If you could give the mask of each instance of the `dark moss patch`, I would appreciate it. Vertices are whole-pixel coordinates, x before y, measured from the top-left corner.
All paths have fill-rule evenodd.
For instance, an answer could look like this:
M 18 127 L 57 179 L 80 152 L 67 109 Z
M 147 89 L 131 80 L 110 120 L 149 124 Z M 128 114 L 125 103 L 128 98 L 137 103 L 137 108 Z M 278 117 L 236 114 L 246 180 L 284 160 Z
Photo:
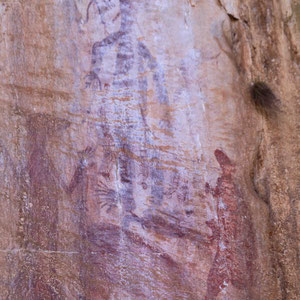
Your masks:
M 255 81 L 250 87 L 250 93 L 252 102 L 258 112 L 267 117 L 274 116 L 279 112 L 279 108 L 280 102 L 271 89 L 267 84 L 261 81 Z

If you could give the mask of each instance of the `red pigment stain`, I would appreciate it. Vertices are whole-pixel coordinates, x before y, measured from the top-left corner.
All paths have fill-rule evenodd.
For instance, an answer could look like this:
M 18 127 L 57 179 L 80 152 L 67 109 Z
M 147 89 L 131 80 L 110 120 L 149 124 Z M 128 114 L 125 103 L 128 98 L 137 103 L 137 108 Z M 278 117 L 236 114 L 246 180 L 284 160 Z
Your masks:
M 233 179 L 233 175 L 236 169 L 234 165 L 225 153 L 217 149 L 214 153 L 222 171 L 221 177 L 217 178 L 217 183 L 215 188 L 211 188 L 207 182 L 205 187 L 206 192 L 212 194 L 217 204 L 217 220 L 211 220 L 207 222 L 213 233 L 213 239 L 216 243 L 216 253 L 208 275 L 207 282 L 206 300 L 213 300 L 217 298 L 218 294 L 230 284 L 240 290 L 244 290 L 246 294 L 250 295 L 252 277 L 253 261 L 256 257 L 254 231 L 248 208 L 245 202 L 242 198 Z

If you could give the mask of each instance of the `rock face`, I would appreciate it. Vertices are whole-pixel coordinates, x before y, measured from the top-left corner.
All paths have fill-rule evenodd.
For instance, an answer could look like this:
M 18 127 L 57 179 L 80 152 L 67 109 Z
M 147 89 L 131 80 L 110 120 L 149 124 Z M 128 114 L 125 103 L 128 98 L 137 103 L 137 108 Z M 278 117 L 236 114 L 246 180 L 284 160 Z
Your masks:
M 209 300 L 232 299 L 300 299 L 299 233 L 300 213 L 299 199 L 300 113 L 299 55 L 300 1 L 238 0 L 234 1 L 168 0 L 159 1 L 109 0 L 17 0 L 1 2 L 0 53 L 1 90 L 0 147 L 1 236 L 0 241 L 0 299 L 202 299 Z M 249 87 L 253 81 L 263 81 L 272 89 L 280 108 L 273 114 L 262 114 L 251 101 Z

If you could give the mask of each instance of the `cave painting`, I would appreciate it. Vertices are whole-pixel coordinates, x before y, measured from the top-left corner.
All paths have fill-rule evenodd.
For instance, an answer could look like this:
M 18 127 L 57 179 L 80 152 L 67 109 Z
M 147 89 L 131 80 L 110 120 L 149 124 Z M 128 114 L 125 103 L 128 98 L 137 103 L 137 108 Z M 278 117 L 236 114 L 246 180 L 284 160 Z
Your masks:
M 27 196 L 20 204 L 19 210 L 22 221 L 22 229 L 20 243 L 20 247 L 24 252 L 18 272 L 12 281 L 9 298 L 15 299 L 22 296 L 27 299 L 38 299 L 42 294 L 45 299 L 57 299 L 64 295 L 61 283 L 57 278 L 56 267 L 55 268 L 56 258 L 47 257 L 46 253 L 54 253 L 59 250 L 57 244 L 59 239 L 58 220 L 59 215 L 58 204 L 61 199 L 64 190 L 64 186 L 47 150 L 47 142 L 52 136 L 57 135 L 69 126 L 69 122 L 43 113 L 33 113 L 23 112 L 26 120 L 27 142 L 26 148 L 28 153 L 27 164 L 24 169 L 20 173 L 20 193 L 25 193 Z
M 86 23 L 92 22 L 92 10 L 105 29 L 112 28 L 112 24 L 118 21 L 120 25 L 116 31 L 109 33 L 100 41 L 96 41 L 93 45 L 91 53 L 91 70 L 85 77 L 86 88 L 97 91 L 102 91 L 99 97 L 99 116 L 104 120 L 98 128 L 99 136 L 110 135 L 112 147 L 104 151 L 114 153 L 110 168 L 103 161 L 102 165 L 107 168 L 98 172 L 108 175 L 100 178 L 95 189 L 96 194 L 101 198 L 101 206 L 108 211 L 118 208 L 117 201 L 121 203 L 123 225 L 127 227 L 131 220 L 137 220 L 133 213 L 137 206 L 133 195 L 134 189 L 133 184 L 136 177 L 141 173 L 143 178 L 141 184 L 145 190 L 151 188 L 150 207 L 156 207 L 162 204 L 164 193 L 164 173 L 161 163 L 161 152 L 154 146 L 157 139 L 155 131 L 168 136 L 172 136 L 169 111 L 169 99 L 165 84 L 164 72 L 145 44 L 137 38 L 137 26 L 134 14 L 135 10 L 133 2 L 129 0 L 111 1 L 100 1 L 93 0 L 88 4 L 87 11 Z M 148 118 L 149 101 L 148 96 L 150 82 L 153 83 L 156 105 L 160 114 L 154 118 Z M 117 168 L 119 185 L 118 192 L 108 185 L 109 175 L 114 164 Z M 111 19 L 107 19 L 107 15 L 112 11 L 116 12 L 111 15 Z
M 164 138 L 172 137 L 171 119 L 169 113 L 169 99 L 165 84 L 164 72 L 146 45 L 137 38 L 136 21 L 134 15 L 134 2 L 128 0 L 110 1 L 90 1 L 87 8 L 86 22 L 91 22 L 91 10 L 93 9 L 105 28 L 113 28 L 107 23 L 119 21 L 120 27 L 101 40 L 94 43 L 91 52 L 91 70 L 85 77 L 86 88 L 98 93 L 99 107 L 99 116 L 104 121 L 98 126 L 99 140 L 110 140 L 111 147 L 106 147 L 105 151 L 110 163 L 105 159 L 99 164 L 104 168 L 98 171 L 99 179 L 94 189 L 95 195 L 99 197 L 100 207 L 109 213 L 121 208 L 121 214 L 117 214 L 122 220 L 121 226 L 90 222 L 87 228 L 86 236 L 93 251 L 99 254 L 88 259 L 93 264 L 101 264 L 106 264 L 101 269 L 105 270 L 111 268 L 111 272 L 102 275 L 97 267 L 93 272 L 100 273 L 93 280 L 113 284 L 114 280 L 119 283 L 122 279 L 105 278 L 110 273 L 112 278 L 117 264 L 123 265 L 129 257 L 127 256 L 129 244 L 133 242 L 129 228 L 131 221 L 140 224 L 142 228 L 169 238 L 187 239 L 201 249 L 215 247 L 216 251 L 207 280 L 206 299 L 216 299 L 219 293 L 230 284 L 240 290 L 251 281 L 252 262 L 255 256 L 255 246 L 251 219 L 246 204 L 242 199 L 233 180 L 235 166 L 223 151 L 215 150 L 215 156 L 222 170 L 222 175 L 218 179 L 216 188 L 211 188 L 207 183 L 206 190 L 217 202 L 217 219 L 208 221 L 207 226 L 211 227 L 212 237 L 192 228 L 182 226 L 179 217 L 161 208 L 163 200 L 177 192 L 183 202 L 189 197 L 188 183 L 181 183 L 181 191 L 165 188 L 165 173 L 162 163 L 161 154 L 157 147 L 148 147 L 155 145 L 157 132 Z M 137 204 L 134 196 L 135 182 L 137 178 L 142 178 L 140 184 L 144 190 L 150 189 L 150 202 L 147 210 L 140 215 L 136 213 Z M 148 88 L 151 82 L 154 87 L 154 97 L 161 111 L 158 120 L 151 120 L 148 114 L 149 104 Z M 100 259 L 104 254 L 107 259 L 108 252 L 117 254 L 121 248 L 125 257 L 116 259 L 111 262 L 105 259 Z M 117 188 L 110 185 L 113 167 L 117 169 L 118 178 L 114 178 L 117 182 Z M 112 8 L 117 12 L 109 21 L 105 16 Z M 181 180 L 179 172 L 174 171 L 172 180 L 176 182 Z M 137 296 L 146 292 L 144 288 L 139 287 L 133 294 Z M 106 236 L 116 238 L 114 243 L 107 242 Z M 101 293 L 110 293 L 102 285 Z M 141 266 L 142 262 L 139 260 L 134 263 Z M 85 274 L 86 281 L 91 274 Z
M 100 41 L 95 42 L 91 50 L 91 70 L 85 77 L 85 86 L 88 92 L 94 93 L 97 103 L 97 113 L 102 122 L 95 122 L 90 126 L 95 126 L 98 136 L 97 147 L 101 147 L 102 160 L 96 162 L 97 170 L 90 178 L 88 173 L 77 171 L 85 176 L 81 181 L 88 184 L 71 184 L 69 189 L 73 198 L 81 198 L 89 202 L 88 193 L 97 199 L 98 209 L 111 217 L 109 222 L 105 214 L 106 222 L 102 221 L 102 214 L 98 215 L 87 208 L 82 210 L 83 229 L 82 234 L 85 240 L 80 247 L 84 257 L 82 261 L 81 276 L 83 290 L 82 297 L 97 297 L 100 293 L 105 298 L 118 288 L 131 297 L 160 297 L 164 293 L 175 299 L 196 299 L 190 280 L 179 271 L 185 267 L 177 263 L 159 247 L 149 246 L 149 242 L 133 231 L 130 225 L 134 224 L 144 230 L 169 238 L 178 238 L 194 244 L 200 249 L 208 248 L 212 243 L 211 236 L 182 224 L 180 218 L 162 207 L 164 199 L 178 193 L 182 202 L 185 202 L 188 196 L 188 186 L 179 182 L 180 190 L 175 187 L 165 190 L 166 172 L 171 172 L 171 181 L 180 181 L 179 171 L 165 171 L 159 141 L 172 137 L 171 119 L 169 113 L 169 99 L 163 70 L 146 45 L 136 37 L 136 21 L 134 15 L 134 1 L 125 0 L 119 1 L 91 1 L 87 8 L 86 23 L 93 22 L 92 16 L 98 18 L 105 29 L 112 28 L 111 24 L 119 20 L 120 26 L 117 30 L 109 33 Z M 145 201 L 146 195 L 148 201 L 146 210 L 137 212 L 138 201 Z M 156 107 L 158 113 L 155 118 L 149 114 L 151 104 Z M 135 193 L 137 189 L 136 184 L 145 193 L 143 198 L 137 197 Z M 157 265 L 162 265 L 163 269 L 158 277 L 154 275 Z M 106 14 L 114 9 L 116 14 L 107 21 Z M 149 100 L 149 90 L 153 87 L 153 100 Z M 156 289 L 148 288 L 154 284 Z M 89 192 L 86 186 L 94 190 Z M 134 280 L 139 277 L 139 281 Z
M 207 278 L 207 285 L 206 300 L 210 300 L 217 299 L 218 294 L 230 284 L 240 290 L 246 290 L 250 291 L 252 288 L 245 288 L 251 286 L 253 267 L 253 263 L 256 254 L 255 249 L 255 240 L 251 217 L 249 213 L 247 205 L 241 197 L 233 178 L 236 167 L 223 151 L 217 149 L 214 154 L 221 168 L 222 172 L 221 176 L 217 180 L 216 188 L 211 188 L 207 182 L 206 187 L 206 192 L 212 195 L 216 201 L 217 219 L 208 221 L 207 225 L 211 228 L 216 247 L 216 253 Z

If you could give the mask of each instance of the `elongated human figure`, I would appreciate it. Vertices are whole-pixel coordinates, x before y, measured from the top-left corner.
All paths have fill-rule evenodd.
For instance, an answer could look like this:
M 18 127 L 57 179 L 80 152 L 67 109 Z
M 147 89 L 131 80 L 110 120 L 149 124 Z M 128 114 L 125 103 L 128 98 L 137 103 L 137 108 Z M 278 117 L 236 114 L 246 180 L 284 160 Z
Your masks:
M 147 95 L 149 80 L 146 73 L 151 73 L 155 89 L 155 97 L 162 113 L 155 127 L 163 134 L 171 135 L 170 120 L 168 113 L 168 107 L 169 101 L 163 71 L 144 43 L 137 40 L 135 20 L 133 14 L 134 9 L 133 2 L 129 0 L 111 1 L 92 1 L 88 4 L 86 22 L 90 22 L 90 13 L 93 8 L 105 27 L 105 14 L 119 5 L 119 12 L 110 22 L 115 22 L 120 17 L 120 28 L 100 41 L 95 42 L 92 48 L 91 69 L 86 78 L 86 87 L 95 89 L 103 92 L 100 105 L 104 104 L 101 111 L 105 111 L 105 118 L 108 122 L 117 150 L 118 148 L 117 165 L 120 184 L 118 188 L 119 201 L 122 207 L 123 225 L 127 226 L 129 221 L 136 218 L 133 213 L 136 207 L 133 195 L 133 182 L 136 176 L 137 166 L 133 158 L 137 153 L 140 158 L 142 166 L 143 188 L 147 189 L 148 183 L 151 187 L 151 207 L 159 206 L 163 200 L 163 187 L 164 175 L 161 167 L 159 151 L 153 149 L 149 150 L 149 145 L 154 145 L 154 135 L 147 123 Z

